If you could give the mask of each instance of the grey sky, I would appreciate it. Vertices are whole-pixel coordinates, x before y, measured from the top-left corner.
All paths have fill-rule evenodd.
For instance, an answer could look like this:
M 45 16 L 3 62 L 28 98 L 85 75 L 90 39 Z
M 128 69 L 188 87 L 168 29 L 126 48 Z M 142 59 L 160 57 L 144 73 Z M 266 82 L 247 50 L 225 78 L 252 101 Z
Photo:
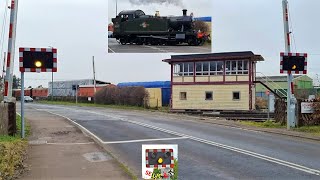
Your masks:
M 43 47 L 52 46 L 58 48 L 59 72 L 55 74 L 55 79 L 61 80 L 80 79 L 92 78 L 91 61 L 92 55 L 96 55 L 97 75 L 98 79 L 115 83 L 129 81 L 143 81 L 170 80 L 170 66 L 160 60 L 171 57 L 169 54 L 107 54 L 108 1 L 104 0 L 31 0 L 25 1 L 19 0 L 19 19 L 17 35 L 17 47 Z M 251 50 L 256 53 L 262 55 L 266 58 L 266 62 L 258 64 L 258 70 L 269 75 L 279 75 L 279 52 L 284 50 L 284 45 L 282 15 L 281 0 L 214 0 L 211 5 L 203 5 L 203 9 L 210 9 L 203 14 L 209 14 L 212 7 L 213 25 L 213 47 L 215 52 Z M 320 13 L 317 9 L 320 5 L 320 0 L 290 0 L 291 16 L 293 23 L 296 44 L 298 52 L 306 52 L 311 54 L 309 60 L 309 75 L 314 78 L 316 73 L 320 73 L 320 44 L 320 34 L 320 27 L 318 20 Z M 41 84 L 45 86 L 51 79 L 51 73 L 26 74 L 26 85 L 36 86 Z M 188 10 L 193 8 L 202 12 L 200 5 L 202 1 L 186 1 L 183 2 Z M 181 13 L 181 7 L 170 7 L 165 5 L 159 12 L 163 15 L 169 8 L 176 9 Z M 0 1 L 0 22 L 2 25 L 3 1 Z M 19 74 L 18 69 L 18 56 L 16 52 L 15 69 L 15 74 Z M 156 9 L 146 8 L 152 12 Z
M 156 11 L 160 11 L 160 15 L 163 16 L 178 15 L 182 15 L 182 9 L 187 9 L 189 15 L 192 11 L 193 12 L 195 17 L 207 16 L 211 16 L 212 14 L 212 0 L 199 0 L 195 1 L 185 0 L 118 0 L 118 13 L 123 10 L 133 10 L 138 9 L 143 10 L 146 14 L 150 15 L 154 15 Z M 111 22 L 111 18 L 114 18 L 116 14 L 116 0 L 109 0 L 108 15 L 109 19 L 108 17 L 109 22 Z M 163 3 L 165 2 L 172 2 L 170 3 Z M 135 3 L 130 3 L 133 2 Z M 137 3 L 140 2 L 142 3 Z
M 279 52 L 284 51 L 284 38 L 282 14 L 282 0 L 243 0 L 239 1 L 233 0 L 215 0 L 213 7 L 213 44 L 215 52 L 224 51 L 230 51 L 251 50 L 256 53 L 261 54 L 265 57 L 266 61 L 258 64 L 257 70 L 268 75 L 278 75 L 280 66 L 279 63 Z M 289 0 L 290 12 L 295 39 L 296 47 L 292 45 L 292 51 L 305 53 L 309 53 L 308 75 L 314 78 L 316 77 L 316 73 L 320 73 L 320 44 L 320 25 L 319 21 L 320 13 L 318 9 L 320 6 L 320 0 Z

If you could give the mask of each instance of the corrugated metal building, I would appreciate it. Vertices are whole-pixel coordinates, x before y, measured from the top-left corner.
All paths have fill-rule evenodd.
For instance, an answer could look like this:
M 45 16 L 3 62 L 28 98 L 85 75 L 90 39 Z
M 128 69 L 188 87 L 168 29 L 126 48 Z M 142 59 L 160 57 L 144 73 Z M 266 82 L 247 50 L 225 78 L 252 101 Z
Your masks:
M 159 96 L 160 96 L 161 101 L 161 105 L 163 106 L 167 106 L 170 104 L 171 90 L 171 82 L 169 81 L 156 81 L 152 82 L 134 82 L 120 83 L 119 82 L 118 87 L 142 87 L 146 88 L 149 92 L 149 98 L 154 99 L 156 99 L 158 95 Z M 158 90 L 155 89 L 160 89 Z M 152 89 L 154 90 L 151 90 Z
M 92 79 L 86 79 L 82 80 L 78 80 L 62 81 L 54 81 L 53 84 L 53 96 L 58 97 L 64 97 L 71 96 L 75 96 L 75 92 L 72 88 L 73 85 L 85 86 L 86 85 L 94 85 L 94 80 Z M 48 93 L 50 97 L 52 93 L 52 83 L 50 82 L 48 83 L 49 91 Z M 96 84 L 98 85 L 105 84 L 110 84 L 112 83 L 96 80 Z

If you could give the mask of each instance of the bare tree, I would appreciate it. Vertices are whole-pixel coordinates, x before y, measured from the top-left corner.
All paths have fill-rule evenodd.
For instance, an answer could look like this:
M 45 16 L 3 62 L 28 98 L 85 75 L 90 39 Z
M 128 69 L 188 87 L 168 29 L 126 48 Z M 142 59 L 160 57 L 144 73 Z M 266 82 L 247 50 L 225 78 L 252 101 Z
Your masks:
M 201 32 L 208 33 L 210 30 L 210 26 L 206 23 L 202 21 L 195 21 L 194 24 L 194 29 L 198 31 L 199 29 Z

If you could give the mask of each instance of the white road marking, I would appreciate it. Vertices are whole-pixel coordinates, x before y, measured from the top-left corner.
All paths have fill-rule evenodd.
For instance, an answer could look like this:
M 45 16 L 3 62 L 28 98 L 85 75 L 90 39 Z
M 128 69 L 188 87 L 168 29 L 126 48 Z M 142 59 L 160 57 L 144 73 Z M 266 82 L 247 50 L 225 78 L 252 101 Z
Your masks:
M 144 47 L 151 48 L 151 49 L 160 51 L 161 52 L 168 53 L 170 52 L 165 50 L 152 46 L 144 45 Z
M 320 172 L 319 170 L 310 168 L 300 165 L 286 161 L 275 158 L 261 154 L 246 150 L 215 142 L 191 136 L 177 132 L 165 129 L 147 124 L 122 118 L 120 119 L 119 117 L 120 120 L 145 127 L 177 136 L 186 137 L 192 140 L 202 143 L 225 149 L 243 154 L 260 159 L 270 162 L 285 166 L 311 174 L 315 175 L 320 176 Z M 47 112 L 58 116 L 63 117 L 83 128 L 85 131 L 94 137 L 99 141 L 102 143 L 104 142 L 98 137 L 85 128 L 79 124 L 73 121 L 69 118 L 62 115 L 61 115 L 47 111 Z M 91 113 L 94 114 L 98 114 L 97 112 L 85 110 L 83 112 Z M 108 117 L 116 117 L 112 116 L 98 113 L 101 115 Z
M 117 53 L 109 47 L 108 46 L 108 50 L 109 50 L 113 53 Z
M 180 137 L 176 138 L 170 138 L 154 139 L 145 139 L 135 140 L 119 141 L 103 142 L 105 144 L 119 144 L 130 143 L 143 142 L 158 141 L 166 141 L 175 140 L 188 139 L 188 137 Z

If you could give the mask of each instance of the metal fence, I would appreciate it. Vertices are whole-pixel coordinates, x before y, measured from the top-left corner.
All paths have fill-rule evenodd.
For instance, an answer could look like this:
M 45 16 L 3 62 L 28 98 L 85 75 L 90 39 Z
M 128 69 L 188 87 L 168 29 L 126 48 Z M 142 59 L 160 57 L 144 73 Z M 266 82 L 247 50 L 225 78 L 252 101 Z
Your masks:
M 308 99 L 310 95 L 316 95 L 314 96 L 319 97 L 320 95 L 320 89 L 318 88 L 314 88 L 310 89 L 295 89 L 295 97 L 298 99 Z

